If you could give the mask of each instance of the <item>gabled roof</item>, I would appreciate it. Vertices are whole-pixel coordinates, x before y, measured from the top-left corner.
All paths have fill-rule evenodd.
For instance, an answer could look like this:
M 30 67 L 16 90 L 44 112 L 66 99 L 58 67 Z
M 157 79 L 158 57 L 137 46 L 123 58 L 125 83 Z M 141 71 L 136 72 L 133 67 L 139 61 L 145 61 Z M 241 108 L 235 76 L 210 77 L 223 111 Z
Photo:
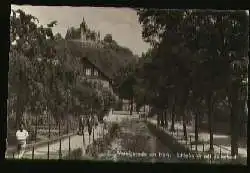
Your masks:
M 81 42 L 79 42 L 72 40 L 73 41 L 60 40 L 62 41 L 58 41 L 58 46 L 67 50 L 70 54 L 74 56 L 74 57 L 85 58 L 92 64 L 100 70 L 104 75 L 110 79 L 113 79 L 116 72 L 125 64 L 128 59 L 133 59 L 132 55 L 131 58 L 127 56 L 123 55 L 121 55 L 113 50 L 112 49 L 104 48 L 86 47 L 82 47 Z

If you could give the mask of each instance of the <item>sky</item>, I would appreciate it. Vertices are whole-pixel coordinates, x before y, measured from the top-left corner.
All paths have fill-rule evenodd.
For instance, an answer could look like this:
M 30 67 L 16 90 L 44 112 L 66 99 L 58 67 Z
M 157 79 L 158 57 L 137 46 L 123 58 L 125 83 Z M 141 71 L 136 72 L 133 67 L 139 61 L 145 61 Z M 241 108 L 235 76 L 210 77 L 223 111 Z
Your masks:
M 142 28 L 138 21 L 138 18 L 135 11 L 133 9 L 125 8 L 99 7 L 58 7 L 36 6 L 24 6 L 10 5 L 13 10 L 20 9 L 27 13 L 32 15 L 38 18 L 41 25 L 46 25 L 52 21 L 57 20 L 58 24 L 53 29 L 53 33 L 60 33 L 64 37 L 68 28 L 71 27 L 78 27 L 84 18 L 88 26 L 91 30 L 100 31 L 101 39 L 107 34 L 112 34 L 113 39 L 117 41 L 119 45 L 124 46 L 130 48 L 133 53 L 140 56 L 142 52 L 146 52 L 150 46 L 142 40 L 141 31 L 142 33 Z

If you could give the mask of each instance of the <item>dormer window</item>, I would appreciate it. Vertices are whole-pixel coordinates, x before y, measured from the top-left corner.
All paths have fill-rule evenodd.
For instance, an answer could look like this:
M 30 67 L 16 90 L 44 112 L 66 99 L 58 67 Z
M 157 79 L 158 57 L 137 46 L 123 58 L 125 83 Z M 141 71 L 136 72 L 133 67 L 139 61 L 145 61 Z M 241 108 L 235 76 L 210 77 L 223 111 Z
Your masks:
M 90 76 L 91 74 L 91 70 L 92 69 L 88 68 L 86 70 L 86 76 Z

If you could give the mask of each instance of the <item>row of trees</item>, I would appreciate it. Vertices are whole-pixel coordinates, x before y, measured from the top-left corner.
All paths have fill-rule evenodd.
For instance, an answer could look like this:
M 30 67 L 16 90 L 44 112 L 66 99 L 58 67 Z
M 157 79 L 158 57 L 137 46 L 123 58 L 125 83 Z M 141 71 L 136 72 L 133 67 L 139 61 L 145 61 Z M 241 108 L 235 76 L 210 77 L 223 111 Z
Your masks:
M 78 115 L 84 113 L 95 113 L 99 115 L 100 121 L 105 114 L 105 113 L 112 104 L 114 98 L 110 91 L 94 83 L 84 80 L 80 80 L 83 73 L 81 65 L 81 59 L 75 58 L 71 53 L 66 44 L 63 47 L 61 43 L 64 38 L 58 33 L 54 35 L 51 28 L 58 23 L 54 20 L 46 26 L 38 26 L 39 22 L 37 18 L 20 10 L 13 10 L 10 19 L 10 40 L 9 71 L 8 94 L 8 106 L 9 114 L 13 112 L 16 116 L 16 126 L 21 122 L 24 112 L 28 112 L 34 115 L 41 114 L 46 110 L 58 123 L 60 119 L 65 119 L 69 114 Z
M 183 122 L 184 136 L 187 140 L 187 132 L 186 128 L 187 118 L 187 112 L 194 114 L 195 124 L 195 139 L 198 144 L 199 119 L 203 115 L 207 115 L 210 135 L 210 150 L 213 151 L 213 139 L 215 111 L 221 108 L 228 108 L 230 113 L 227 117 L 230 121 L 231 137 L 231 153 L 233 156 L 238 154 L 238 145 L 239 129 L 242 125 L 240 121 L 246 115 L 244 112 L 246 104 L 247 96 L 248 38 L 248 16 L 245 11 L 175 10 L 137 9 L 139 20 L 143 28 L 142 35 L 144 41 L 150 43 L 152 48 L 142 55 L 140 59 L 132 69 L 128 68 L 131 73 L 121 73 L 126 75 L 119 75 L 124 76 L 122 84 L 119 87 L 125 98 L 129 98 L 136 101 L 137 105 L 142 105 L 149 104 L 158 115 L 162 125 L 167 125 L 166 117 L 170 115 L 172 120 L 171 126 L 171 130 L 175 130 L 174 125 L 176 118 L 181 117 Z

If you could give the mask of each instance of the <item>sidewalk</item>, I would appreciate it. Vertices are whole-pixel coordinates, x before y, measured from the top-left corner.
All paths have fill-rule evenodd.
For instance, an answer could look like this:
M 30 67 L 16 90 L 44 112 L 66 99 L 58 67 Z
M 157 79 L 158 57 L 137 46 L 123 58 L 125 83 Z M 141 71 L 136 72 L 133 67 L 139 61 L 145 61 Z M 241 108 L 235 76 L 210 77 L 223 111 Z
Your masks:
M 185 145 L 188 149 L 192 151 L 196 151 L 195 140 L 195 136 L 194 129 L 191 125 L 187 125 L 187 129 L 188 141 L 183 140 L 183 128 L 182 123 L 176 121 L 175 126 L 176 131 L 175 132 L 171 132 L 167 129 L 160 128 L 164 131 L 170 135 L 172 135 L 178 142 L 179 143 Z M 228 158 L 229 159 L 231 157 L 230 136 L 226 135 L 219 135 L 215 134 L 213 135 L 214 139 L 214 148 L 215 154 L 218 158 L 220 154 L 221 155 L 220 157 Z M 209 141 L 210 137 L 209 133 L 203 132 L 199 134 L 199 141 L 197 147 L 197 152 L 207 152 L 209 149 Z M 247 157 L 247 148 L 240 148 L 238 149 L 239 155 L 239 157 L 246 159 Z M 152 118 L 147 120 L 149 121 L 149 122 L 155 125 L 157 125 L 157 120 Z M 222 138 L 224 143 L 219 142 Z M 171 123 L 172 122 L 168 122 L 170 128 Z
M 85 148 L 93 142 L 93 130 L 90 138 L 90 142 L 89 140 L 89 136 L 87 130 L 87 128 L 85 128 L 84 133 L 84 139 L 85 143 L 83 143 L 83 135 L 74 135 L 65 139 L 61 140 L 61 158 L 68 155 L 70 150 L 71 151 L 80 148 L 82 148 L 83 154 L 85 154 Z M 35 148 L 34 153 L 34 159 L 47 159 L 48 155 L 48 145 L 44 144 L 43 146 Z M 59 159 L 60 144 L 60 140 L 56 142 L 49 145 L 49 159 Z M 94 131 L 94 138 L 96 139 L 102 137 L 103 137 L 102 128 L 103 130 L 103 125 L 101 124 L 97 126 Z M 29 150 L 25 152 L 23 158 L 30 159 L 32 158 L 32 148 L 29 149 Z M 108 130 L 104 130 L 105 135 L 107 131 Z M 15 159 L 17 155 L 14 155 L 14 157 Z M 69 146 L 70 144 L 70 148 Z
M 89 137 L 87 128 L 85 128 L 84 133 L 84 143 L 83 140 L 83 135 L 74 135 L 61 140 L 61 153 L 62 158 L 68 155 L 70 150 L 71 151 L 82 147 L 83 155 L 85 154 L 85 150 L 87 146 L 93 143 L 93 131 L 94 133 L 94 139 L 101 138 L 106 134 L 109 132 L 105 128 L 103 132 L 103 125 L 104 124 L 99 124 L 92 132 L 92 133 L 89 139 Z M 44 144 L 44 145 L 36 147 L 34 150 L 34 159 L 47 159 L 48 157 L 48 144 Z M 56 142 L 52 143 L 49 146 L 49 159 L 59 159 L 60 144 L 60 140 Z M 108 116 L 105 117 L 107 123 L 114 122 L 120 122 L 123 118 L 124 120 L 125 116 L 115 115 L 110 112 Z M 32 149 L 34 148 L 28 148 L 28 149 L 24 154 L 23 158 L 31 159 L 32 157 Z M 17 158 L 17 155 L 15 153 L 14 158 Z M 9 158 L 13 158 L 13 155 L 12 157 Z

